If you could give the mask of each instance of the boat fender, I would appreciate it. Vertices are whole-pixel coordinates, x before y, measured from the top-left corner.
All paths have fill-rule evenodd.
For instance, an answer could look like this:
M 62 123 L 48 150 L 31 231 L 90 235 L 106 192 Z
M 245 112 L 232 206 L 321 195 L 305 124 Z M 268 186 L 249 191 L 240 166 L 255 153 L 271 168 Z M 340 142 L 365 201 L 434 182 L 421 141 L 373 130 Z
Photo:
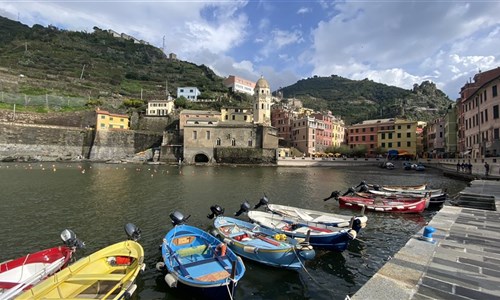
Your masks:
M 137 285 L 136 284 L 132 284 L 124 294 L 124 299 L 130 299 L 134 293 L 137 288 Z
M 227 249 L 227 245 L 224 243 L 220 243 L 218 246 L 217 244 L 216 251 L 219 252 L 220 257 L 221 256 L 225 256 L 226 254 Z
M 244 246 L 243 248 L 244 252 L 251 253 L 257 253 L 257 248 L 252 246 Z
M 157 262 L 156 265 L 156 269 L 159 271 L 163 271 L 165 268 L 165 263 L 163 262 Z
M 174 288 L 177 287 L 177 280 L 173 275 L 169 273 L 170 274 L 166 274 L 164 278 L 165 281 L 170 288 Z
M 357 235 L 357 232 L 354 230 L 352 229 L 348 231 L 348 234 L 349 238 L 353 240 L 356 239 Z
M 274 239 L 278 241 L 285 241 L 287 240 L 287 236 L 284 234 L 282 234 L 278 233 L 274 235 Z
M 228 245 L 232 245 L 232 243 L 231 239 L 227 238 L 224 238 L 223 241 L 224 244 Z

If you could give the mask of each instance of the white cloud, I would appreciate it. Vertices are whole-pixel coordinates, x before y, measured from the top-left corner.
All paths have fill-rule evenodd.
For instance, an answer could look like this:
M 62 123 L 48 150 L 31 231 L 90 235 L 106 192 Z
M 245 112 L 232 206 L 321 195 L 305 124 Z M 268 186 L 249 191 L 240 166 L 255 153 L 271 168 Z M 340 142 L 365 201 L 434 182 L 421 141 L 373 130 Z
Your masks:
M 297 12 L 297 14 L 303 14 L 310 13 L 311 11 L 311 9 L 306 7 L 301 7 Z
M 314 68 L 313 74 L 324 75 L 336 74 L 349 78 L 367 77 L 373 80 L 408 88 L 422 80 L 433 79 L 439 87 L 450 95 L 456 95 L 459 82 L 450 80 L 453 76 L 464 72 L 467 64 L 477 66 L 495 66 L 500 58 L 500 42 L 499 29 L 500 25 L 496 12 L 500 10 L 500 2 L 465 3 L 461 2 L 426 2 L 345 2 L 335 5 L 334 9 L 337 13 L 328 21 L 320 22 L 312 34 L 314 42 L 311 58 Z M 467 58 L 460 62 L 451 62 L 454 54 Z M 472 72 L 471 67 L 466 72 Z
M 297 30 L 289 31 L 275 29 L 270 32 L 270 37 L 267 43 L 261 48 L 259 52 L 261 56 L 266 57 L 275 52 L 287 46 L 294 44 L 299 44 L 304 42 L 301 31 Z

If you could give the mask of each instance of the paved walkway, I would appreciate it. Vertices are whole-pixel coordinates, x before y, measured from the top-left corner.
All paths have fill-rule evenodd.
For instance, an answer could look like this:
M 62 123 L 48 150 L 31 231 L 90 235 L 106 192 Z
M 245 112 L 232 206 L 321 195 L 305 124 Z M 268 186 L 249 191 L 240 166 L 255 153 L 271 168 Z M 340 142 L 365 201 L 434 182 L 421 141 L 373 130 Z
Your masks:
M 427 225 L 436 228 L 432 242 L 422 240 L 423 229 L 409 240 L 407 244 L 373 276 L 351 299 L 410 299 L 414 300 L 443 299 L 500 299 L 500 212 L 452 206 L 444 206 Z M 496 208 L 500 207 L 500 184 L 496 181 L 475 180 L 464 192 L 495 196 Z

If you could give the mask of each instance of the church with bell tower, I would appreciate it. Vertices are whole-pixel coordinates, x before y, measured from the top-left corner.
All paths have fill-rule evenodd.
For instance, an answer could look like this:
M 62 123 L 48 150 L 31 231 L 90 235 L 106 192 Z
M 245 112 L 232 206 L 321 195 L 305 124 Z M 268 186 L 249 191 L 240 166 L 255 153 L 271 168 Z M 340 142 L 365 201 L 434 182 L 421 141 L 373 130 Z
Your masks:
M 271 105 L 272 97 L 270 87 L 268 82 L 262 75 L 261 78 L 257 81 L 254 89 L 253 110 L 253 118 L 254 124 L 271 125 Z

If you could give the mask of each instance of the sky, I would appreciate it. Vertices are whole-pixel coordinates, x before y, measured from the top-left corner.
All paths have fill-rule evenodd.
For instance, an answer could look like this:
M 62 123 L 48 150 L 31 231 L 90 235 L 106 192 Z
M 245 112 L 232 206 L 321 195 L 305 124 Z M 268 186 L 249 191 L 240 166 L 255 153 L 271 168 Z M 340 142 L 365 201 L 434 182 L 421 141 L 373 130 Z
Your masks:
M 93 32 L 94 25 L 103 30 L 109 29 L 134 36 L 162 49 L 167 53 L 175 53 L 179 59 L 208 66 L 219 76 L 235 75 L 255 82 L 262 76 L 267 79 L 273 91 L 309 77 L 336 75 L 355 80 L 369 79 L 378 82 L 407 89 L 426 80 L 433 82 L 454 101 L 459 97 L 460 88 L 478 72 L 500 67 L 500 0 L 465 1 L 441 0 L 344 0 L 340 1 L 314 0 L 279 0 L 243 1 L 235 0 L 203 1 L 147 0 L 143 1 L 125 0 L 80 1 L 74 0 L 0 1 L 0 15 L 30 26 L 37 24 L 45 26 L 51 25 L 67 30 Z

